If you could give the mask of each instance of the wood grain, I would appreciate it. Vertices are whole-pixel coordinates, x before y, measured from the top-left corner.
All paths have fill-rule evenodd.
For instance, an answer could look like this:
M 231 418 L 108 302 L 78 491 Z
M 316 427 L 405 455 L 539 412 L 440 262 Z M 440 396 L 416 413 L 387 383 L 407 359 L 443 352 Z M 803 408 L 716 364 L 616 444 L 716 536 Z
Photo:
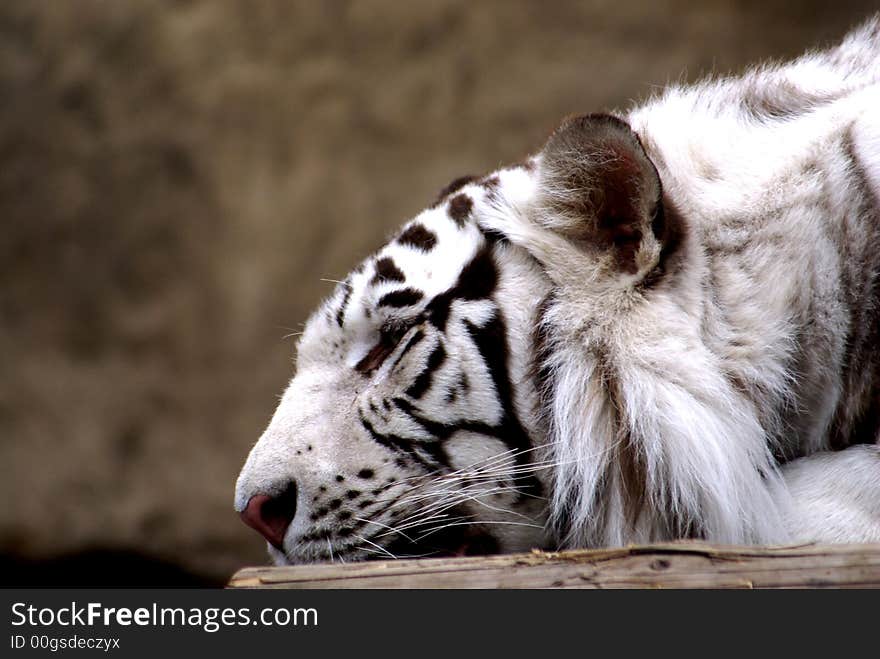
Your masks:
M 589 588 L 875 588 L 880 587 L 880 545 L 811 545 L 775 547 L 727 546 L 692 542 L 638 545 L 612 549 L 551 552 L 534 551 L 530 553 L 477 557 L 391 560 L 344 564 L 326 564 L 280 567 L 249 567 L 239 570 L 228 583 L 229 588 L 325 589 L 478 588 Z

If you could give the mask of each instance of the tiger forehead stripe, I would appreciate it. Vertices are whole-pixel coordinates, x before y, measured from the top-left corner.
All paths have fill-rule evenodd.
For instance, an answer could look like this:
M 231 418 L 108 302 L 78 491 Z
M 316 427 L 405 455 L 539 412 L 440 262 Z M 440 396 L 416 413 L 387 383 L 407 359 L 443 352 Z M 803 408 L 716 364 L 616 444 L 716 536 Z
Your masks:
M 376 262 L 375 269 L 375 274 L 369 283 L 373 285 L 386 282 L 404 282 L 406 278 L 403 272 L 397 266 L 391 258 L 387 257 L 383 257 Z
M 418 399 L 422 397 L 431 386 L 434 374 L 443 364 L 447 358 L 447 353 L 441 342 L 431 353 L 428 358 L 424 369 L 416 378 L 411 386 L 405 390 L 405 394 L 412 399 Z
M 484 189 L 487 200 L 491 202 L 496 200 L 498 197 L 499 189 L 501 185 L 501 179 L 496 173 L 480 181 L 480 186 Z
M 446 186 L 439 192 L 436 200 L 432 207 L 432 208 L 438 206 L 449 196 L 456 192 L 463 187 L 468 184 L 478 180 L 478 177 L 473 175 L 465 175 L 455 179 Z
M 412 288 L 404 288 L 386 294 L 379 299 L 378 304 L 380 306 L 398 307 L 412 306 L 421 300 L 425 296 L 422 292 Z
M 465 194 L 461 193 L 452 198 L 449 204 L 449 215 L 460 228 L 464 227 L 473 207 L 473 201 Z
M 336 314 L 336 320 L 339 327 L 343 326 L 345 312 L 351 297 L 352 291 L 351 281 L 347 279 L 342 284 L 345 290 L 340 306 Z
M 437 242 L 437 236 L 420 223 L 415 223 L 409 227 L 397 238 L 397 242 L 402 245 L 409 246 L 427 252 L 432 250 L 435 246 Z

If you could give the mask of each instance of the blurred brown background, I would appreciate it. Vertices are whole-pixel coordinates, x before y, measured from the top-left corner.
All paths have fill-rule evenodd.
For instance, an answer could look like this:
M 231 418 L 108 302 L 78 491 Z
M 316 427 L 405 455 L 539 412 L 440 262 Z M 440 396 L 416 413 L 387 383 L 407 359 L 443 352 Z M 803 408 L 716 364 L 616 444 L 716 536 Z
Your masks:
M 239 467 L 267 421 L 291 371 L 292 338 L 310 310 L 333 286 L 320 278 L 339 279 L 394 227 L 428 203 L 439 188 L 458 175 L 485 171 L 534 150 L 562 115 L 625 106 L 668 81 L 733 71 L 762 58 L 789 56 L 836 39 L 876 7 L 876 0 L 831 2 L 594 0 L 589 2 L 325 1 L 20 0 L 0 3 L 0 554 L 0 583 L 96 584 L 96 565 L 114 585 L 221 583 L 241 565 L 266 562 L 263 544 L 232 511 L 232 490 Z

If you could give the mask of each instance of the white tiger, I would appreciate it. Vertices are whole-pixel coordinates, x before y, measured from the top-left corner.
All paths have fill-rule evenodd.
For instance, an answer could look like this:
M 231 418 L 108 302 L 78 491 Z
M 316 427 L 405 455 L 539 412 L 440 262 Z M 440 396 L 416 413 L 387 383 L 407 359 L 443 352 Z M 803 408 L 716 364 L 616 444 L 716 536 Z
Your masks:
M 277 563 L 600 546 L 691 537 L 726 543 L 782 543 L 795 540 L 880 541 L 880 355 L 876 349 L 880 315 L 880 18 L 875 17 L 830 51 L 809 54 L 787 65 L 758 67 L 742 76 L 671 89 L 627 114 L 574 116 L 557 129 L 540 152 L 519 165 L 455 181 L 388 244 L 363 262 L 309 320 L 298 344 L 297 370 L 267 429 L 251 452 L 237 483 L 235 507 L 267 540 Z

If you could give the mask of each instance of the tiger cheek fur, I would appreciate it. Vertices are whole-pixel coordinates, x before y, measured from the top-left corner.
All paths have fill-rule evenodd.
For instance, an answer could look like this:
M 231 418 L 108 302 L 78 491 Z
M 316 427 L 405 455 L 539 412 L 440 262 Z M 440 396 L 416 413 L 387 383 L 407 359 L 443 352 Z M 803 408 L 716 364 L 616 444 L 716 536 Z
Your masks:
M 267 540 L 277 563 L 462 554 L 697 538 L 726 543 L 777 543 L 790 541 L 880 541 L 880 448 L 852 445 L 877 442 L 880 423 L 880 360 L 876 348 L 880 323 L 880 127 L 880 19 L 874 17 L 836 48 L 734 77 L 669 90 L 627 114 L 569 117 L 533 157 L 483 177 L 459 177 L 385 246 L 358 266 L 310 318 L 298 343 L 297 371 L 266 431 L 251 452 L 237 482 L 235 507 Z

